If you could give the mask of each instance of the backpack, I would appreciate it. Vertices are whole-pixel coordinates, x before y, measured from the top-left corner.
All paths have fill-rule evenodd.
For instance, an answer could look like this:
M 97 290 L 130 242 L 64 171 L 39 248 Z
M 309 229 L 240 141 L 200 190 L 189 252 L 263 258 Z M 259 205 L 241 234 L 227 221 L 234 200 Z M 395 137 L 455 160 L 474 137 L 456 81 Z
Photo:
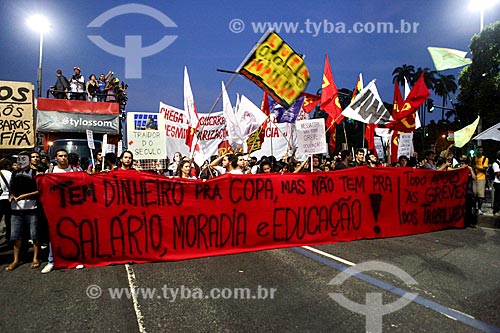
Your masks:
M 489 165 L 486 171 L 486 176 L 488 180 L 493 181 L 495 180 L 496 175 L 494 170 L 493 169 L 493 164 L 495 163 L 499 163 L 498 159 L 497 161 L 493 162 L 490 166 Z

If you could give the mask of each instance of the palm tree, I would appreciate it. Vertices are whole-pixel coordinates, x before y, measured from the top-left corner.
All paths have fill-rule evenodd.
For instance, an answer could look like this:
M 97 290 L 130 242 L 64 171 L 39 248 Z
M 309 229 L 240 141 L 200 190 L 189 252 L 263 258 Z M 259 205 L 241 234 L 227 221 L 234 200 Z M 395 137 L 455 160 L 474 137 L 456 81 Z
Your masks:
M 411 85 L 413 86 L 423 72 L 424 74 L 424 81 L 428 89 L 434 89 L 435 84 L 436 82 L 436 78 L 437 72 L 428 68 L 424 68 L 418 67 L 414 74 L 411 78 Z
M 434 86 L 434 91 L 435 95 L 442 97 L 443 101 L 443 106 L 446 106 L 449 95 L 456 92 L 458 88 L 457 84 L 456 84 L 454 75 L 447 75 L 437 74 L 436 82 Z
M 397 82 L 402 85 L 404 85 L 405 79 L 405 78 L 410 82 L 414 75 L 415 71 L 414 66 L 412 65 L 408 65 L 404 64 L 400 67 L 396 67 L 393 72 L 392 75 L 393 75 L 393 79 L 392 81 L 393 83 Z

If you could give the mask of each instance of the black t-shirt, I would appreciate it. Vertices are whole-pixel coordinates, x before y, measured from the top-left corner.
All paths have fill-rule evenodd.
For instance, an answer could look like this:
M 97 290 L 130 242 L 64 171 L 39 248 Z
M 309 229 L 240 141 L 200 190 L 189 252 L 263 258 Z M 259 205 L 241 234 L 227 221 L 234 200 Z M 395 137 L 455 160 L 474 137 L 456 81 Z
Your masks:
M 37 184 L 35 178 L 36 171 L 30 168 L 25 171 L 14 171 L 12 175 L 11 184 L 10 186 L 11 192 L 15 197 L 17 197 L 23 194 L 29 193 L 37 191 Z

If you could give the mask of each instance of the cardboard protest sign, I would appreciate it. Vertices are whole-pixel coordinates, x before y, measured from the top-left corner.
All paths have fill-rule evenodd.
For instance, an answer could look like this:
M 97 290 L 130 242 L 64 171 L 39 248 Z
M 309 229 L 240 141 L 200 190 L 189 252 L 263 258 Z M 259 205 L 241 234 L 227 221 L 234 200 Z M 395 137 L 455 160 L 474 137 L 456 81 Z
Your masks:
M 128 150 L 132 151 L 135 159 L 163 159 L 167 157 L 166 142 L 166 135 L 164 129 L 164 118 L 155 113 L 135 112 L 127 112 L 127 130 Z
M 0 81 L 0 149 L 13 149 L 32 148 L 35 144 L 34 102 L 33 95 L 34 86 L 28 82 Z

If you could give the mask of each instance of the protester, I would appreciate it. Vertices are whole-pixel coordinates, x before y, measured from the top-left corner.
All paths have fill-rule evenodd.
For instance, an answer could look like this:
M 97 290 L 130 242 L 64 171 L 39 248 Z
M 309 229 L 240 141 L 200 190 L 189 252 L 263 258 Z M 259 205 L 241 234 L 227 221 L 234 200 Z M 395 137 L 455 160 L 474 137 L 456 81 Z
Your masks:
M 423 167 L 425 169 L 429 169 L 437 171 L 443 171 L 447 169 L 452 164 L 448 161 L 444 162 L 440 167 L 437 166 L 436 155 L 434 152 L 429 150 L 425 154 L 425 158 L 426 162 Z
M 366 165 L 365 158 L 365 153 L 364 149 L 360 148 L 357 148 L 355 151 L 355 155 L 354 166 L 361 166 Z
M 366 156 L 366 162 L 368 167 L 372 168 L 381 167 L 380 162 L 377 156 L 375 156 L 375 154 L 371 152 L 369 152 Z
M 497 151 L 496 156 L 496 161 L 493 162 L 492 167 L 493 170 L 495 174 L 495 177 L 493 183 L 494 193 L 493 212 L 494 216 L 500 216 L 500 151 Z
M 334 170 L 340 170 L 348 168 L 352 160 L 353 159 L 352 154 L 349 150 L 342 150 L 340 153 L 340 161 L 335 165 Z
M 171 175 L 175 175 L 178 164 L 182 159 L 182 154 L 179 152 L 175 152 L 173 158 L 173 160 L 168 167 L 168 171 L 169 170 Z
M 119 159 L 120 161 L 120 165 L 119 170 L 135 170 L 134 166 L 133 168 L 134 163 L 133 154 L 131 151 L 123 151 Z
M 85 93 L 85 80 L 83 76 L 79 67 L 75 65 L 74 69 L 74 73 L 71 78 L 70 80 L 71 94 L 71 99 L 76 100 L 86 100 Z
M 56 72 L 56 76 L 57 78 L 55 84 L 51 88 L 51 93 L 53 94 L 56 99 L 66 99 L 69 91 L 70 89 L 70 84 L 66 77 L 62 74 L 62 70 L 58 69 Z
M 6 158 L 2 158 L 0 161 L 0 222 L 4 218 L 5 225 L 6 229 L 5 228 L 6 235 L 5 237 L 8 243 L 10 241 L 11 229 L 11 211 L 9 199 L 11 177 L 12 175 L 12 161 Z
M 97 102 L 97 97 L 99 90 L 99 84 L 95 75 L 96 74 L 91 74 L 89 77 L 89 81 L 87 81 L 86 86 L 87 101 Z
M 35 181 L 36 171 L 30 167 L 30 152 L 22 151 L 17 158 L 18 170 L 13 173 L 11 178 L 9 198 L 11 205 L 11 233 L 10 240 L 14 242 L 13 262 L 6 267 L 6 271 L 13 271 L 19 264 L 19 256 L 24 236 L 28 231 L 33 244 L 33 260 L 30 268 L 34 269 L 40 266 L 38 259 L 39 248 L 37 224 L 37 200 L 38 193 L 36 179 Z
M 232 168 L 233 169 L 228 172 L 231 174 L 244 174 L 244 169 L 246 165 L 245 156 L 239 153 L 234 155 L 229 155 L 232 157 L 230 161 L 230 163 Z
M 474 158 L 473 163 L 473 167 L 476 175 L 476 179 L 473 185 L 473 189 L 477 204 L 477 211 L 479 215 L 483 215 L 482 206 L 485 198 L 486 176 L 486 171 L 489 165 L 489 161 L 487 157 L 483 155 L 484 151 L 482 147 L 477 147 L 477 154 Z
M 260 162 L 259 169 L 259 173 L 271 173 L 272 171 L 272 165 L 270 161 L 271 160 L 265 159 Z
M 100 102 L 105 102 L 106 98 L 107 91 L 105 90 L 107 83 L 106 84 L 106 79 L 104 74 L 100 74 L 98 82 L 98 86 L 97 101 Z
M 49 167 L 46 173 L 57 173 L 78 172 L 77 168 L 69 164 L 68 154 L 67 150 L 61 148 L 56 150 L 56 160 L 57 164 L 53 166 Z M 52 247 L 52 243 L 49 241 L 49 249 L 48 262 L 46 266 L 42 269 L 41 273 L 44 274 L 50 273 L 54 268 L 54 260 Z M 78 265 L 76 268 L 78 269 L 83 268 L 83 265 Z
M 175 177 L 186 179 L 197 179 L 197 177 L 192 175 L 191 172 L 191 163 L 193 163 L 189 160 L 185 159 L 181 161 L 180 161 L 176 171 Z
M 406 167 L 410 166 L 408 164 L 408 157 L 405 155 L 401 155 L 398 159 L 397 167 Z

